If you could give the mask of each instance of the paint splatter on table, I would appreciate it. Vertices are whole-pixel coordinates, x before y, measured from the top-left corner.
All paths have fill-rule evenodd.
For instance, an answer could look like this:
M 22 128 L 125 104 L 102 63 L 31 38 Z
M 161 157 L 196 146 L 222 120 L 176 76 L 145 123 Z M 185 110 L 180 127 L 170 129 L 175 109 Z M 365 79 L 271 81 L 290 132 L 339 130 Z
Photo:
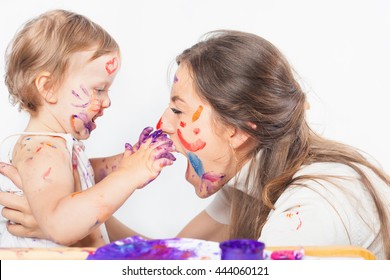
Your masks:
M 88 256 L 87 260 L 199 260 L 203 259 L 218 260 L 220 259 L 220 252 L 219 243 L 215 242 L 193 239 L 180 238 L 166 239 L 146 240 L 137 236 L 133 236 L 106 245 L 99 248 Z

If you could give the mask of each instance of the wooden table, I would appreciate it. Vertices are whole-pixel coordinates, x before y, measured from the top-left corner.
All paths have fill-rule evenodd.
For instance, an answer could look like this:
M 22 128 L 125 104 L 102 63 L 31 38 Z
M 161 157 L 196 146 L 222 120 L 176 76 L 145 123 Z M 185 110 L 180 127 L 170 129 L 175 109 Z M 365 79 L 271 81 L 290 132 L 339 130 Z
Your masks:
M 0 260 L 50 260 L 85 260 L 89 254 L 94 252 L 97 248 L 87 247 L 85 248 L 61 247 L 60 247 L 46 249 L 38 248 L 29 249 L 31 248 L 22 248 L 14 249 L 0 248 Z M 309 259 L 334 258 L 341 258 L 350 259 L 357 258 L 369 260 L 376 260 L 375 256 L 369 251 L 361 247 L 349 246 L 331 246 L 321 247 L 314 246 L 310 247 L 304 247 L 304 255 Z M 266 250 L 270 251 L 281 250 L 299 250 L 301 247 L 267 247 Z

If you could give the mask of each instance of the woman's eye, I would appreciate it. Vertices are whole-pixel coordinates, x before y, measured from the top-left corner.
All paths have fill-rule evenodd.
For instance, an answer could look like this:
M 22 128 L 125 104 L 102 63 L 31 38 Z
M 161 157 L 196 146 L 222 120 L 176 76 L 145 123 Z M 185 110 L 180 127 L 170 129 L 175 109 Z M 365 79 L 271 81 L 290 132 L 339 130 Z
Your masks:
M 181 114 L 182 112 L 174 108 L 171 108 L 171 111 L 175 114 Z

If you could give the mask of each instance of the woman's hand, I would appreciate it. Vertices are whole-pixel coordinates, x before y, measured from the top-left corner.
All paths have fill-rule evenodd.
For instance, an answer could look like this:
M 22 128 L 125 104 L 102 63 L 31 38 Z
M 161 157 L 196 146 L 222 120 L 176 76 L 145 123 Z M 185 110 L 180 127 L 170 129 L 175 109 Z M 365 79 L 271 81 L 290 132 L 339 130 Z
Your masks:
M 2 216 L 9 221 L 7 225 L 7 228 L 10 233 L 17 236 L 23 237 L 46 238 L 42 232 L 39 228 L 36 221 L 31 212 L 31 210 L 26 198 L 22 196 L 12 193 L 4 192 L 0 192 L 0 205 L 3 205 L 4 207 L 1 212 Z M 15 167 L 4 163 L 0 163 L 0 173 L 5 176 L 9 178 L 18 188 L 23 189 L 21 182 L 21 179 Z

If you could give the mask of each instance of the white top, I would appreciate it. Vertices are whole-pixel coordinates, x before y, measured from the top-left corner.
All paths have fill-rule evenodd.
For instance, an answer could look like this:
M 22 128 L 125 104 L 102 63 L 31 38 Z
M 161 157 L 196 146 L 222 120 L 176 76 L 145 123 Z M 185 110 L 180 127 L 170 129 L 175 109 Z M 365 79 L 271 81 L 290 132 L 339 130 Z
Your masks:
M 374 253 L 377 259 L 384 259 L 385 255 L 381 236 L 378 236 L 379 228 L 379 221 L 375 207 L 371 198 L 360 181 L 356 172 L 346 165 L 334 163 L 316 163 L 311 165 L 303 167 L 296 175 L 328 175 L 343 176 L 343 179 L 332 179 L 332 183 L 322 180 L 306 180 L 302 182 L 305 186 L 290 186 L 279 198 L 275 204 L 275 210 L 270 211 L 267 221 L 262 230 L 259 240 L 270 246 L 326 246 L 349 245 L 364 247 Z M 229 225 L 230 215 L 230 206 L 226 196 L 229 189 L 233 186 L 235 178 L 232 178 L 216 195 L 214 199 L 206 209 L 207 213 L 218 222 Z M 390 188 L 370 170 L 363 168 L 365 173 L 379 192 L 379 197 L 385 202 L 390 214 Z M 243 184 L 249 168 L 249 162 L 238 175 L 238 189 L 244 190 Z
M 0 153 L 0 160 L 7 163 L 11 163 L 11 157 L 13 148 L 20 135 L 43 135 L 61 137 L 66 140 L 67 149 L 71 156 L 72 160 L 69 164 L 77 167 L 78 172 L 80 179 L 81 189 L 85 190 L 95 185 L 93 170 L 89 160 L 84 151 L 84 147 L 83 143 L 73 138 L 70 134 L 56 133 L 33 133 L 30 132 L 26 133 L 21 133 L 14 135 L 12 135 L 3 140 L 0 147 L 2 152 L 7 152 L 5 153 Z M 57 244 L 49 240 L 30 238 L 17 237 L 8 232 L 6 226 L 7 220 L 0 215 L 0 247 L 13 247 L 22 248 L 41 247 L 45 248 L 50 247 L 62 246 L 64 245 Z M 5 192 L 11 192 L 19 195 L 23 195 L 23 191 L 16 187 L 9 179 L 4 176 L 0 176 L 0 191 Z M 100 227 L 101 234 L 106 243 L 110 242 L 108 236 L 104 223 Z M 0 211 L 4 207 L 0 205 Z

